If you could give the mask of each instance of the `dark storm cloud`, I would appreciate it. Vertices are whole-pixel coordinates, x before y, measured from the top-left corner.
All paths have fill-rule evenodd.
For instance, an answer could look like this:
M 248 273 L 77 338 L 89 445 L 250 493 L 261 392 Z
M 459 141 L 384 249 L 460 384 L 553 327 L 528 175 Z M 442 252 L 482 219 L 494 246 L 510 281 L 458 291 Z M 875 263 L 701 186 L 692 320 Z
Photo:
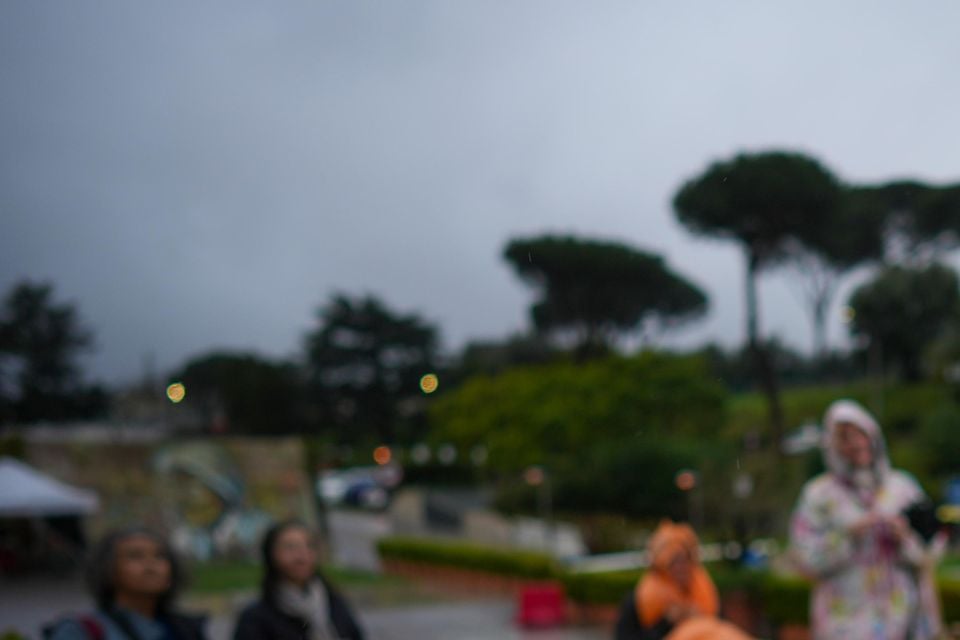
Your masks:
M 126 3 L 12 2 L 0 4 L 0 287 L 22 277 L 51 279 L 61 295 L 76 301 L 99 335 L 94 371 L 113 380 L 136 374 L 143 354 L 155 350 L 160 366 L 176 366 L 186 355 L 212 347 L 254 348 L 269 354 L 293 354 L 316 306 L 334 289 L 375 292 L 402 310 L 417 310 L 440 324 L 451 347 L 471 337 L 494 337 L 523 327 L 528 296 L 498 258 L 510 235 L 557 229 L 620 238 L 666 254 L 672 265 L 710 290 L 714 308 L 709 320 L 677 339 L 689 343 L 711 337 L 733 343 L 741 337 L 741 264 L 733 247 L 689 238 L 673 221 L 668 200 L 682 180 L 735 149 L 789 146 L 815 153 L 848 179 L 877 179 L 906 173 L 947 180 L 960 174 L 953 140 L 960 139 L 953 67 L 960 49 L 953 32 L 960 10 L 950 2 L 931 3 L 922 13 L 898 2 L 872 3 L 869 11 L 823 3 L 594 4 L 543 2 L 509 6 L 439 2 L 130 5 Z M 775 276 L 764 283 L 764 325 L 794 344 L 808 345 L 809 328 L 790 288 Z

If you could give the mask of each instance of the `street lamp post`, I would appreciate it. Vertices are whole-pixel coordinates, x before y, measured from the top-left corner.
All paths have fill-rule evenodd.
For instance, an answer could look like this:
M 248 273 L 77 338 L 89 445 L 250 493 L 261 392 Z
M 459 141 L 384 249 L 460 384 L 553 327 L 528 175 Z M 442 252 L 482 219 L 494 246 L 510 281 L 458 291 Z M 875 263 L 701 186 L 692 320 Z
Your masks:
M 703 490 L 700 486 L 700 480 L 699 475 L 695 470 L 685 469 L 678 472 L 675 477 L 675 483 L 677 488 L 687 494 L 687 509 L 690 522 L 694 529 L 699 531 L 702 527 L 703 515 Z
M 552 495 L 549 476 L 542 466 L 531 466 L 524 471 L 524 479 L 528 485 L 537 489 L 538 513 L 543 523 L 544 531 L 544 545 L 547 551 L 550 552 L 553 535 L 552 510 Z

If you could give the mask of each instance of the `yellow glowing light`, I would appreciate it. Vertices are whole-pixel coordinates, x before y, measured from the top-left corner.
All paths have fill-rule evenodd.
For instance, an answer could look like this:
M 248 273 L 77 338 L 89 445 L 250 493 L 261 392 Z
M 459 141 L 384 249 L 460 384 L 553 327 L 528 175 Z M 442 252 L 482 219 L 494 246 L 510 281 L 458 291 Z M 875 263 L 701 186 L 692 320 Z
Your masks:
M 420 380 L 420 387 L 423 392 L 427 394 L 435 392 L 439 385 L 439 380 L 436 374 L 431 373 L 423 376 Z
M 169 385 L 166 390 L 166 394 L 169 400 L 173 403 L 180 403 L 185 397 L 186 392 L 185 387 L 182 383 L 177 382 Z
M 379 446 L 374 450 L 373 455 L 374 461 L 379 465 L 386 465 L 392 460 L 392 452 L 390 448 L 386 446 Z

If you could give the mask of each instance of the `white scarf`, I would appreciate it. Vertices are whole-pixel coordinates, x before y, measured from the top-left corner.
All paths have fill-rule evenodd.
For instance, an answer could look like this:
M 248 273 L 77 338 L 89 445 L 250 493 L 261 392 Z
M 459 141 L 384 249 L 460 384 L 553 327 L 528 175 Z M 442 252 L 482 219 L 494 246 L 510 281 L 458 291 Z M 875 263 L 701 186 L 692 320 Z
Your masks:
M 312 640 L 334 640 L 340 637 L 330 622 L 328 592 L 320 579 L 315 578 L 303 589 L 291 583 L 284 582 L 279 585 L 276 593 L 277 603 L 280 609 L 286 613 L 301 619 L 308 624 L 308 637 Z

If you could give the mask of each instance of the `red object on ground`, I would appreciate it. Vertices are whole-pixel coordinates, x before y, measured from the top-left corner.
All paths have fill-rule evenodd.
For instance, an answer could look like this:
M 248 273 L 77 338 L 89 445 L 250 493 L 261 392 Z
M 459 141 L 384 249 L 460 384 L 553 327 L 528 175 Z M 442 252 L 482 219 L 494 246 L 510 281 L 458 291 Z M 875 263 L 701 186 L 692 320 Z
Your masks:
M 565 596 L 562 585 L 554 582 L 528 584 L 521 588 L 518 594 L 518 602 L 517 623 L 523 626 L 532 627 L 546 627 L 564 624 L 567 619 L 567 610 Z

